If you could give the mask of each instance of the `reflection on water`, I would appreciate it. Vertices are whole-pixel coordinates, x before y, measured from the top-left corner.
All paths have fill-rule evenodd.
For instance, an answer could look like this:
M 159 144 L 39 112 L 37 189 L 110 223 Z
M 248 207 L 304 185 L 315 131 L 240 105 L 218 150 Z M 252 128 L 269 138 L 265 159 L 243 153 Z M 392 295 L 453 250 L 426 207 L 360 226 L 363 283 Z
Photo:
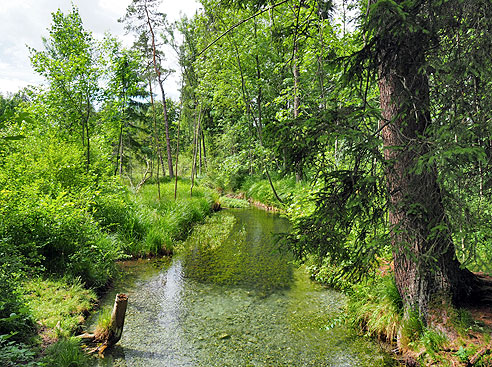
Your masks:
M 288 288 L 292 284 L 293 274 L 292 255 L 285 250 L 280 251 L 273 238 L 273 234 L 287 231 L 289 225 L 288 221 L 273 214 L 254 209 L 231 211 L 235 215 L 220 213 L 226 219 L 232 219 L 230 234 L 222 239 L 219 245 L 213 243 L 216 238 L 208 231 L 201 233 L 194 233 L 188 241 L 188 245 L 183 255 L 185 266 L 186 277 L 204 283 L 212 282 L 218 285 L 238 286 L 256 291 L 266 296 L 277 290 Z M 216 229 L 212 227 L 212 232 Z
M 128 264 L 127 272 L 132 274 L 131 279 L 125 279 L 114 288 L 130 294 L 124 332 L 118 346 L 103 360 L 99 360 L 96 365 L 105 366 L 336 366 L 388 366 L 393 364 L 387 356 L 379 352 L 377 346 L 356 337 L 343 327 L 327 330 L 326 326 L 340 311 L 343 304 L 343 296 L 310 281 L 303 269 L 294 269 L 287 254 L 279 253 L 272 243 L 271 233 L 285 231 L 287 223 L 277 216 L 254 209 L 233 211 L 236 223 L 226 242 L 212 248 L 200 245 L 168 264 L 143 261 Z M 111 303 L 115 296 L 107 295 L 107 302 Z M 220 213 L 225 216 L 232 214 Z

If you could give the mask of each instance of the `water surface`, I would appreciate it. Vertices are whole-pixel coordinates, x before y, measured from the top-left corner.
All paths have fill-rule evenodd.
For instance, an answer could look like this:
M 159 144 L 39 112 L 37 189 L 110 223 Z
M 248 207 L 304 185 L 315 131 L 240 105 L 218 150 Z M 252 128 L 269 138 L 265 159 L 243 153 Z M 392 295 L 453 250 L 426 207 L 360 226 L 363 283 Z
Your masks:
M 170 261 L 142 260 L 123 264 L 125 275 L 115 286 L 115 292 L 129 293 L 129 302 L 122 339 L 106 358 L 97 362 L 99 366 L 327 366 L 391 366 L 393 362 L 377 345 L 354 335 L 350 330 L 342 326 L 327 328 L 342 311 L 344 300 L 342 295 L 310 281 L 304 269 L 294 266 L 291 256 L 277 249 L 272 234 L 287 230 L 288 222 L 276 215 L 255 209 L 243 209 L 218 213 L 233 229 L 225 239 L 211 245 L 206 233 L 196 235 L 189 241 L 187 249 Z M 104 302 L 112 304 L 115 293 L 107 295 Z

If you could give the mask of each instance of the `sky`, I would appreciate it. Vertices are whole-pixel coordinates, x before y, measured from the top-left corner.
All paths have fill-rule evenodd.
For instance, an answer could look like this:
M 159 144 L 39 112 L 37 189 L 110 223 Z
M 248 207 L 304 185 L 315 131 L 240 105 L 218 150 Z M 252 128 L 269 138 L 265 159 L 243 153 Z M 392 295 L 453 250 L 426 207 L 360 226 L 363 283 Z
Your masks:
M 27 45 L 37 50 L 43 50 L 42 37 L 49 34 L 48 29 L 52 22 L 51 13 L 59 9 L 65 12 L 71 11 L 72 3 L 78 7 L 85 29 L 91 32 L 96 39 L 102 39 L 106 31 L 122 40 L 126 47 L 132 46 L 133 35 L 126 35 L 122 24 L 118 23 L 118 19 L 124 16 L 127 7 L 132 0 L 0 0 L 0 93 L 4 95 L 15 92 L 29 85 L 38 85 L 43 82 L 43 78 L 37 75 L 31 67 Z M 193 16 L 200 5 L 194 0 L 162 0 L 161 11 L 167 14 L 170 22 L 179 18 L 181 13 Z M 179 97 L 179 75 L 176 73 L 165 82 L 166 94 L 175 100 Z M 176 56 L 170 51 L 166 54 L 168 61 L 168 67 L 178 70 Z

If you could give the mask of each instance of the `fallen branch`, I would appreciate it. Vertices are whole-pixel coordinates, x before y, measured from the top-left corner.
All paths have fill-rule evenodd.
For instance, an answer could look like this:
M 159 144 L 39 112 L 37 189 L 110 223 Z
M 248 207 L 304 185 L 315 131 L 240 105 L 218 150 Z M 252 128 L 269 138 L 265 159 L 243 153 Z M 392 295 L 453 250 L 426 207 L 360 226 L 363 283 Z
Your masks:
M 146 163 L 147 167 L 143 177 L 140 183 L 137 185 L 135 190 L 137 191 L 141 190 L 140 189 L 148 179 L 152 177 L 152 172 L 150 169 L 150 165 L 148 160 L 146 160 Z M 150 170 L 150 175 L 149 173 Z
M 491 350 L 489 346 L 486 347 L 478 351 L 469 361 L 467 365 L 467 367 L 471 367 L 475 365 L 484 355 L 492 353 L 491 352 Z

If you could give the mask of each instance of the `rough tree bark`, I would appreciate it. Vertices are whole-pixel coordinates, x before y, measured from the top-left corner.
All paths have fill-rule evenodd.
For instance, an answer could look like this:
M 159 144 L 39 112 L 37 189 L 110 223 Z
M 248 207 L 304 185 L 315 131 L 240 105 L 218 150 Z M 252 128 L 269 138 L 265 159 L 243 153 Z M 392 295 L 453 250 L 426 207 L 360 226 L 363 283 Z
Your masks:
M 381 110 L 383 121 L 382 135 L 386 162 L 386 174 L 390 203 L 389 221 L 392 228 L 391 237 L 393 252 L 396 283 L 403 300 L 406 313 L 417 312 L 423 320 L 429 321 L 429 312 L 434 302 L 451 302 L 456 304 L 470 296 L 476 283 L 474 275 L 469 271 L 460 267 L 450 233 L 435 166 L 420 171 L 415 170 L 418 159 L 428 152 L 428 146 L 426 140 L 426 128 L 431 124 L 428 77 L 422 71 L 425 61 L 425 53 L 422 43 L 425 36 L 421 34 L 407 35 L 403 36 L 386 36 L 386 48 L 380 51 L 379 81 Z

